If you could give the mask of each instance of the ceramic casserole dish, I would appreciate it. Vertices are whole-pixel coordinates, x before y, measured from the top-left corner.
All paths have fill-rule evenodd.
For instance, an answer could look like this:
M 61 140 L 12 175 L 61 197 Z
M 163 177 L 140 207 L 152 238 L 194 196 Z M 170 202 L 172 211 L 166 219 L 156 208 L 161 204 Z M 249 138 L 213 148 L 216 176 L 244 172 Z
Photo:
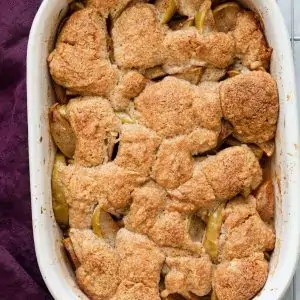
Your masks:
M 54 97 L 46 59 L 53 47 L 57 27 L 60 21 L 65 16 L 69 0 L 44 0 L 33 22 L 28 45 L 27 60 L 27 94 L 30 172 L 32 215 L 34 237 L 36 253 L 42 276 L 54 298 L 58 300 L 71 300 L 88 299 L 76 285 L 73 273 L 67 259 L 61 242 L 62 234 L 54 218 L 52 210 L 51 187 L 51 175 L 54 157 L 56 150 L 49 133 L 48 111 L 53 102 Z M 272 179 L 275 187 L 276 203 L 276 214 L 275 223 L 277 240 L 275 249 L 271 260 L 269 277 L 263 289 L 255 299 L 273 300 L 282 298 L 292 279 L 297 263 L 299 250 L 300 232 L 300 203 L 298 199 L 300 193 L 299 158 L 299 140 L 298 111 L 295 88 L 294 69 L 289 37 L 276 1 L 272 0 L 243 0 L 242 4 L 257 12 L 261 17 L 264 25 L 266 37 L 270 46 L 273 50 L 271 65 L 271 73 L 278 85 L 280 104 L 280 113 L 276 138 L 276 152 L 273 157 L 271 171 Z

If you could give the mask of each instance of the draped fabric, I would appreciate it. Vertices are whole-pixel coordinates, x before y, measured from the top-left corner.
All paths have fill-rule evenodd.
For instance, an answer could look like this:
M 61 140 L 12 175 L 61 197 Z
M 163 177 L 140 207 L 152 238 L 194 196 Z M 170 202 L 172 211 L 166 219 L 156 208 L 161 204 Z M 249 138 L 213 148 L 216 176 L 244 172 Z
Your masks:
M 0 0 L 0 300 L 29 300 L 52 299 L 46 287 L 40 274 L 35 255 L 32 231 L 30 197 L 28 159 L 26 99 L 26 54 L 29 32 L 35 14 L 42 0 Z

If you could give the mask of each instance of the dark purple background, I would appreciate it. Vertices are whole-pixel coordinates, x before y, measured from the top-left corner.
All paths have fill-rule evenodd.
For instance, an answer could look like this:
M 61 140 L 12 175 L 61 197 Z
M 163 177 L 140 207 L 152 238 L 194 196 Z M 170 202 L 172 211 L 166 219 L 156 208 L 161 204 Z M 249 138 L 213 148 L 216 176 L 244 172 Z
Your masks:
M 26 108 L 26 51 L 29 32 L 35 14 L 42 0 L 0 0 L 0 300 L 29 300 L 52 299 L 44 284 L 37 265 L 34 249 L 31 222 L 30 194 L 29 183 Z

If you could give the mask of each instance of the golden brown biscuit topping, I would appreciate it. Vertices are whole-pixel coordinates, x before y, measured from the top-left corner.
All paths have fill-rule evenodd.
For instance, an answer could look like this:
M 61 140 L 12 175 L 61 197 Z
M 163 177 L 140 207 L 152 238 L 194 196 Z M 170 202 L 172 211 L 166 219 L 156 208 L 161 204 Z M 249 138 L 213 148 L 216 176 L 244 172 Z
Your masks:
M 256 15 L 234 2 L 226 2 L 219 5 L 208 0 L 159 0 L 150 2 L 142 0 L 89 0 L 82 2 L 75 1 L 71 5 L 76 11 L 70 14 L 59 32 L 55 48 L 48 57 L 50 72 L 54 81 L 59 103 L 54 104 L 50 111 L 50 128 L 54 141 L 62 153 L 56 156 L 52 177 L 53 210 L 57 220 L 68 236 L 63 243 L 75 267 L 76 281 L 84 293 L 92 300 L 202 299 L 202 296 L 220 300 L 248 300 L 254 297 L 264 285 L 268 272 L 268 256 L 275 246 L 273 185 L 271 181 L 263 182 L 265 160 L 274 153 L 274 142 L 279 106 L 276 83 L 268 72 L 271 53 Z

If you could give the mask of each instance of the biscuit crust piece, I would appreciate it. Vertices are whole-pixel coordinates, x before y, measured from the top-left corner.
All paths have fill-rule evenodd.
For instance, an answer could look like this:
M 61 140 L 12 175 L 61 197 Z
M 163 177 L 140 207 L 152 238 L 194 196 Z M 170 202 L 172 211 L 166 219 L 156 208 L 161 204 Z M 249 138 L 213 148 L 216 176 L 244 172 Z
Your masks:
M 159 214 L 163 211 L 165 204 L 166 197 L 166 193 L 163 188 L 156 184 L 150 182 L 142 187 L 137 188 L 133 191 L 132 196 L 132 202 L 129 213 L 125 216 L 124 221 L 125 227 L 129 230 L 147 235 L 150 230 L 154 225 Z
M 219 300 L 229 300 L 233 299 L 238 300 L 248 300 L 254 297 L 264 285 L 268 275 L 268 263 L 264 259 L 263 253 L 256 253 L 249 257 L 241 259 L 235 259 L 229 262 L 225 262 L 218 265 L 217 266 L 213 276 L 213 288 Z
M 76 144 L 74 158 L 76 164 L 89 167 L 96 166 L 108 161 L 110 158 L 110 150 L 115 143 L 115 137 L 120 130 L 121 125 L 119 120 L 114 113 L 109 101 L 100 97 L 82 97 L 73 99 L 68 103 L 67 108 L 68 118 L 76 138 Z
M 112 30 L 112 35 L 114 47 L 114 56 L 118 66 L 124 68 L 139 68 L 143 69 L 150 68 L 163 63 L 165 53 L 164 53 L 162 45 L 164 37 L 167 27 L 161 26 L 158 13 L 153 5 L 140 3 L 126 9 L 116 21 Z
M 208 208 L 213 207 L 217 200 L 212 187 L 208 182 L 205 175 L 202 170 L 201 163 L 197 162 L 194 167 L 192 178 L 180 186 L 176 189 L 169 191 L 169 194 L 172 200 L 181 202 L 185 202 L 189 204 L 193 204 L 196 208 Z
M 228 200 L 240 193 L 246 189 L 250 189 L 250 191 L 256 189 L 262 180 L 262 171 L 258 161 L 252 151 L 246 146 L 238 146 L 228 148 L 218 153 L 217 155 L 208 157 L 203 161 L 196 164 L 192 178 L 180 186 L 176 189 L 168 192 L 172 199 L 194 204 L 199 208 L 213 208 L 217 202 Z
M 193 167 L 193 159 L 188 146 L 184 137 L 178 137 L 174 139 L 165 140 L 161 145 L 158 151 L 156 161 L 155 161 L 152 169 L 152 173 L 157 183 L 161 185 L 162 187 L 170 189 L 175 188 L 182 184 L 192 177 Z
M 130 101 L 141 93 L 145 87 L 147 83 L 147 79 L 143 75 L 136 71 L 126 71 L 121 74 L 117 85 L 114 90 L 110 93 L 109 99 L 115 111 L 122 111 L 127 109 L 130 104 Z
M 145 286 L 158 289 L 158 285 L 160 278 L 160 273 L 162 265 L 165 259 L 165 256 L 158 246 L 156 245 L 146 237 L 140 234 L 131 232 L 125 229 L 120 229 L 116 238 L 116 248 L 120 258 L 120 264 L 119 275 L 121 280 L 126 280 L 136 283 L 141 283 Z
M 278 117 L 279 103 L 276 83 L 269 73 L 260 71 L 257 71 L 239 75 L 225 81 L 220 88 L 221 104 L 224 117 L 227 120 L 234 126 L 234 136 L 243 142 L 250 143 L 262 143 L 273 139 L 275 135 L 277 121 Z
M 202 36 L 196 28 L 191 27 L 187 29 L 168 32 L 163 45 L 167 55 L 164 64 L 164 70 L 171 74 L 180 73 L 194 66 L 205 66 L 208 64 L 218 68 L 225 68 L 232 63 L 235 53 L 235 45 L 234 40 L 231 35 L 229 35 L 219 32 L 213 32 Z
M 222 228 L 222 233 L 219 240 L 220 251 L 219 252 L 219 260 L 224 261 L 251 256 L 254 252 L 265 252 L 272 251 L 275 246 L 275 234 L 273 226 L 265 223 L 260 217 L 257 211 L 257 201 L 253 196 L 249 196 L 246 200 L 242 197 L 237 197 L 230 201 L 227 205 L 223 215 L 224 222 Z
M 261 66 L 268 70 L 269 64 L 272 52 L 272 49 L 268 47 L 267 42 L 261 29 L 259 21 L 253 12 L 245 11 L 238 14 L 236 23 L 236 27 L 232 34 L 234 38 L 236 46 L 236 56 L 241 59 L 242 63 L 247 67 L 251 69 L 255 69 L 255 66 Z
M 155 132 L 150 130 L 143 126 L 136 124 L 125 124 L 121 126 L 120 142 L 118 152 L 115 162 L 118 165 L 126 169 L 138 172 L 142 174 L 148 175 L 153 164 L 155 159 L 155 154 L 160 144 L 161 140 L 159 136 Z
M 234 258 L 241 258 L 250 256 L 253 252 L 261 252 L 270 251 L 274 249 L 275 243 L 275 235 L 273 229 L 265 224 L 260 218 L 257 214 L 251 216 L 247 219 L 241 224 L 229 230 L 225 234 L 225 241 L 223 245 L 221 245 L 221 261 L 231 260 Z
M 70 236 L 76 256 L 79 258 L 80 264 L 76 271 L 76 280 L 81 289 L 87 294 L 89 298 L 93 300 L 106 299 L 114 295 L 120 282 L 118 273 L 119 265 L 119 257 L 116 251 L 103 241 L 93 234 L 92 230 L 86 230 L 70 229 Z
M 146 237 L 137 233 L 133 233 L 125 229 L 121 229 L 117 234 L 116 243 L 116 247 L 117 251 L 120 256 L 120 265 L 119 274 L 121 282 L 113 299 L 120 300 L 120 299 L 129 300 L 160 299 L 158 285 L 160 278 L 160 273 L 165 257 L 162 251 L 151 241 Z
M 213 189 L 215 195 L 218 200 L 223 200 L 230 199 L 242 191 L 246 188 L 250 188 L 250 190 L 256 189 L 262 180 L 262 171 L 258 161 L 252 151 L 246 146 L 237 147 L 228 148 L 220 152 L 215 156 L 210 157 L 203 161 L 201 164 L 202 169 L 209 183 Z
M 189 299 L 190 293 L 198 296 L 202 296 L 206 295 L 210 292 L 211 288 L 211 281 L 213 266 L 208 256 L 205 255 L 199 258 L 195 257 L 166 257 L 166 264 L 170 270 L 167 274 L 165 278 L 165 285 L 166 289 L 160 294 L 165 297 L 169 294 L 177 293 Z
M 256 194 L 257 204 L 257 210 L 262 220 L 268 223 L 272 221 L 274 217 L 275 204 L 274 201 L 275 201 L 274 196 L 274 188 L 271 180 L 268 180 L 260 186 Z
M 98 15 L 93 9 L 83 9 L 74 13 L 67 21 L 57 41 L 56 47 L 49 56 L 48 61 L 51 74 L 56 83 L 64 87 L 74 94 L 108 96 L 110 92 L 114 87 L 117 82 L 117 73 L 115 69 L 109 62 L 106 39 L 107 33 L 105 20 Z

